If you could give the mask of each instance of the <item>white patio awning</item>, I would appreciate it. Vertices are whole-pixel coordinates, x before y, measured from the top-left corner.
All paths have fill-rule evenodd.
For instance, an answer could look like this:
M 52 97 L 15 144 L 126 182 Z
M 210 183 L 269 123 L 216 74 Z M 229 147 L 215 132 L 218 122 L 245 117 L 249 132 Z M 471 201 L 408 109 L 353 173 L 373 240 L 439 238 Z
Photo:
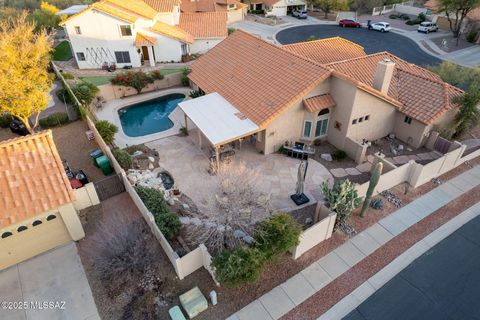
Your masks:
M 204 135 L 215 147 L 238 139 L 252 134 L 260 130 L 254 122 L 249 119 L 219 94 L 215 92 L 213 93 L 179 103 L 179 106 L 190 120 L 193 122 Z
M 56 15 L 65 15 L 70 16 L 78 13 L 88 8 L 88 5 L 74 5 L 56 13 Z

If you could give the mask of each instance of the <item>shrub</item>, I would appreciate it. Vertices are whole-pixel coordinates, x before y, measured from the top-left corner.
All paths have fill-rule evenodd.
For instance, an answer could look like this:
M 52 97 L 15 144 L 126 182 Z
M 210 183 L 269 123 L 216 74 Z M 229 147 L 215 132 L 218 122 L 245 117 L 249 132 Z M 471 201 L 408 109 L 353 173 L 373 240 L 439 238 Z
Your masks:
M 229 35 L 236 31 L 236 29 L 232 27 L 229 27 L 228 30 L 228 35 Z
M 149 211 L 153 214 L 156 223 L 160 230 L 164 235 L 168 239 L 173 239 L 178 233 L 181 227 L 181 223 L 177 215 L 171 212 L 167 204 L 161 191 L 156 189 L 139 186 L 138 185 L 135 189 L 137 193 Z
M 143 145 L 133 145 L 126 147 L 124 150 L 130 154 L 131 155 L 133 155 L 136 151 L 140 151 L 144 153 L 146 153 L 148 148 Z
M 255 246 L 265 255 L 267 260 L 275 259 L 287 252 L 290 249 L 298 244 L 300 234 L 302 230 L 301 226 L 288 214 L 282 213 L 261 222 L 256 229 L 254 238 L 255 240 Z
M 154 80 L 160 80 L 164 79 L 164 75 L 162 74 L 160 70 L 155 70 L 151 72 L 150 75 Z
M 198 90 L 193 90 L 189 92 L 189 97 L 193 99 L 204 95 L 204 93 L 202 91 Z
M 343 150 L 337 150 L 332 154 L 332 158 L 335 160 L 340 161 L 346 159 L 347 155 L 345 151 Z
M 142 71 L 128 71 L 117 75 L 110 81 L 114 85 L 120 85 L 134 88 L 138 93 L 149 84 L 154 82 L 155 79 L 154 76 L 147 74 Z
M 374 209 L 376 210 L 380 210 L 383 209 L 384 204 L 382 199 L 380 198 L 376 198 L 372 199 L 370 206 Z
M 92 102 L 96 95 L 99 90 L 96 86 L 90 83 L 83 81 L 76 85 L 72 88 L 73 94 L 76 96 L 80 103 L 85 104 L 83 105 L 88 105 Z
M 60 70 L 60 72 L 65 80 L 70 80 L 76 78 L 70 73 L 66 72 L 62 70 Z
M 10 114 L 6 113 L 2 113 L 4 114 L 0 115 L 0 127 L 3 128 L 8 128 L 10 123 L 13 121 L 13 117 Z
M 190 84 L 190 82 L 188 76 L 190 74 L 191 70 L 188 68 L 184 68 L 182 71 L 182 75 L 181 82 L 183 86 L 189 86 Z
M 313 41 L 317 40 L 317 37 L 313 35 L 309 36 L 306 40 L 307 41 Z
M 472 31 L 468 33 L 466 37 L 466 41 L 470 43 L 474 43 L 477 37 L 478 32 L 474 31 Z
M 259 277 L 262 271 L 265 262 L 265 258 L 261 251 L 255 248 L 245 247 L 240 247 L 233 250 L 225 250 L 221 252 L 212 259 L 212 266 L 214 269 L 216 279 L 223 285 L 230 287 L 237 287 L 250 282 L 255 282 Z
M 42 128 L 49 128 L 61 125 L 69 122 L 69 117 L 67 113 L 62 112 L 58 112 L 52 114 L 45 118 L 39 120 L 39 123 Z
M 187 128 L 182 126 L 179 130 L 179 133 L 183 136 L 188 136 L 189 134 L 188 130 Z
M 130 169 L 132 166 L 133 161 L 132 160 L 132 156 L 126 151 L 121 149 L 115 148 L 117 149 L 112 149 L 112 153 L 115 158 L 123 169 L 126 170 Z
M 101 136 L 106 144 L 112 144 L 114 136 L 118 131 L 118 127 L 115 125 L 105 120 L 101 120 L 101 121 L 96 122 L 95 126 Z
M 392 14 L 390 15 L 389 16 L 390 19 L 395 19 L 399 18 L 399 16 L 395 14 Z
M 335 183 L 332 189 L 331 189 L 326 181 L 322 183 L 321 188 L 323 194 L 330 209 L 337 212 L 337 217 L 336 224 L 342 223 L 346 221 L 351 215 L 354 209 L 358 208 L 362 202 L 362 198 L 358 196 L 358 194 L 354 184 L 349 180 L 347 179 L 340 182 Z

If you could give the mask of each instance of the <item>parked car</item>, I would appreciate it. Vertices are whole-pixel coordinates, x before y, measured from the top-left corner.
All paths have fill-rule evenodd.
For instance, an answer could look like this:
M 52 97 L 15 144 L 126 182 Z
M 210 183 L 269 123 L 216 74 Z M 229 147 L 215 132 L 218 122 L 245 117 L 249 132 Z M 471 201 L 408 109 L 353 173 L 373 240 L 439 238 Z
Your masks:
M 370 23 L 368 26 L 369 31 L 370 30 L 374 30 L 382 32 L 387 32 L 391 30 L 391 27 L 389 23 L 385 22 L 378 22 L 374 23 Z
M 295 17 L 297 17 L 299 19 L 307 19 L 307 11 L 305 10 L 295 10 L 292 12 L 292 16 Z
M 29 134 L 29 132 L 25 125 L 22 121 L 15 119 L 9 124 L 9 126 L 11 131 L 14 133 L 24 136 Z
M 358 22 L 354 20 L 348 19 L 343 19 L 339 21 L 339 26 L 343 27 L 347 27 L 360 28 L 361 26 L 362 25 Z
M 424 33 L 434 32 L 438 31 L 438 25 L 437 27 L 436 23 L 430 22 L 424 21 L 426 22 L 421 22 L 417 30 L 419 32 L 426 32 Z

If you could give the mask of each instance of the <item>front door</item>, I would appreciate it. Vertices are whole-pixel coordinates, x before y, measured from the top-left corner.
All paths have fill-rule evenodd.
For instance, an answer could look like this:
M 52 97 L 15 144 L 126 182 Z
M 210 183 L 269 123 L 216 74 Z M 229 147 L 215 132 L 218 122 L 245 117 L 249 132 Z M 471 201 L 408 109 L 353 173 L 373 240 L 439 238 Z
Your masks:
M 142 46 L 142 50 L 143 60 L 150 60 L 149 58 L 148 47 L 146 46 Z
M 315 137 L 317 138 L 324 137 L 328 134 L 327 133 L 329 118 L 329 109 L 324 109 L 318 113 L 317 118 L 315 129 Z

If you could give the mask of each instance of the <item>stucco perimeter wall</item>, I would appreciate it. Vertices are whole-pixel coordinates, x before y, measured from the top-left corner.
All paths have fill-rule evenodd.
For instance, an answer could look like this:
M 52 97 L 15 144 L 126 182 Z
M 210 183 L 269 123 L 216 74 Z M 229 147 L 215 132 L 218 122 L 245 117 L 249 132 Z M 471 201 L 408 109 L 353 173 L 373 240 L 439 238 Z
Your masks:
M 100 203 L 99 199 L 97 194 L 93 183 L 88 183 L 81 188 L 73 190 L 75 195 L 75 200 L 73 204 L 76 210 L 81 210 Z
M 317 203 L 316 216 L 320 217 L 320 221 L 319 221 L 309 228 L 302 232 L 299 238 L 299 245 L 295 247 L 292 251 L 293 258 L 296 259 L 309 250 L 321 242 L 331 237 L 333 230 L 337 214 L 335 212 L 331 211 L 325 206 L 323 204 Z
M 363 145 L 347 137 L 348 138 L 345 139 L 344 150 L 350 158 L 354 160 L 355 162 L 359 164 L 363 162 L 364 162 L 367 145 Z
M 309 116 L 309 112 L 306 111 L 303 105 L 303 99 L 314 96 L 326 93 L 329 91 L 329 82 L 327 79 L 303 97 L 294 103 L 292 107 L 289 107 L 287 111 L 274 120 L 272 122 L 265 130 L 265 154 L 269 154 L 277 151 L 283 145 L 285 141 L 297 141 L 302 139 L 302 134 L 304 119 Z
M 61 216 L 66 228 L 71 236 L 72 240 L 77 241 L 85 237 L 85 233 L 84 232 L 83 227 L 79 218 L 77 211 L 72 203 L 68 203 L 68 204 L 58 207 L 58 211 Z
M 106 101 L 117 99 L 137 94 L 136 90 L 130 87 L 112 85 L 110 84 L 106 84 L 104 85 L 98 86 L 99 91 L 98 96 L 102 96 Z M 169 74 L 164 76 L 164 79 L 160 80 L 155 80 L 153 84 L 148 84 L 143 90 L 142 88 L 142 93 L 151 92 L 156 90 L 160 90 L 165 89 L 176 86 L 180 86 L 181 84 L 182 73 L 180 71 L 179 73 Z
M 235 23 L 236 22 L 243 21 L 245 17 L 246 11 L 246 7 L 245 9 L 241 9 L 231 10 L 227 12 L 227 24 Z
M 376 187 L 374 191 L 373 196 L 375 196 L 384 191 L 396 186 L 409 180 L 411 168 L 414 162 L 410 162 L 401 166 L 382 174 Z M 366 182 L 356 187 L 359 196 L 364 197 L 368 189 L 369 181 Z

